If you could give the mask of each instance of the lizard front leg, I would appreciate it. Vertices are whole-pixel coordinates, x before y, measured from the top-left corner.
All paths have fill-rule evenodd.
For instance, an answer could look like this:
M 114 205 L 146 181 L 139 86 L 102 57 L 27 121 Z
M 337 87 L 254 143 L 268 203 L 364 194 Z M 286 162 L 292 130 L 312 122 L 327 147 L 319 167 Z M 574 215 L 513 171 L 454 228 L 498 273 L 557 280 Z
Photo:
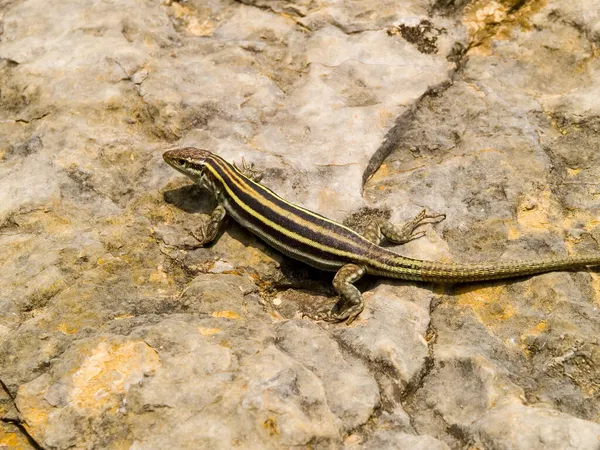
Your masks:
M 365 230 L 363 236 L 378 246 L 382 240 L 383 235 L 391 242 L 397 244 L 403 244 L 412 240 L 422 237 L 426 234 L 424 231 L 414 232 L 419 227 L 427 223 L 428 219 L 434 219 L 438 222 L 445 219 L 445 214 L 431 215 L 426 215 L 426 210 L 423 210 L 411 220 L 399 227 L 384 219 L 379 218 L 371 221 Z
M 246 164 L 245 158 L 242 157 L 241 167 L 238 167 L 234 162 L 233 166 L 238 170 L 245 176 L 255 182 L 258 183 L 261 181 L 264 175 L 264 172 L 256 169 L 254 163 Z
M 193 231 L 189 230 L 190 233 L 199 243 L 201 247 L 215 240 L 221 226 L 226 216 L 226 210 L 220 203 L 212 212 L 208 220 L 203 223 Z

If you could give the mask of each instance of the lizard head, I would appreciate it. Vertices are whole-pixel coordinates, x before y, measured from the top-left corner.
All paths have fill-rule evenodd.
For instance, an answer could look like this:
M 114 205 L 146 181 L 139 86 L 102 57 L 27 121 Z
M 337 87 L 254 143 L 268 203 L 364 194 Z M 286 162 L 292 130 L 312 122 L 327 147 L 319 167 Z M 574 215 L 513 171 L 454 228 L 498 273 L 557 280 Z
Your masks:
M 204 171 L 206 160 L 212 156 L 212 153 L 206 150 L 193 148 L 194 147 L 185 147 L 187 148 L 176 149 L 167 151 L 162 155 L 165 162 L 175 169 L 197 182 L 202 178 Z

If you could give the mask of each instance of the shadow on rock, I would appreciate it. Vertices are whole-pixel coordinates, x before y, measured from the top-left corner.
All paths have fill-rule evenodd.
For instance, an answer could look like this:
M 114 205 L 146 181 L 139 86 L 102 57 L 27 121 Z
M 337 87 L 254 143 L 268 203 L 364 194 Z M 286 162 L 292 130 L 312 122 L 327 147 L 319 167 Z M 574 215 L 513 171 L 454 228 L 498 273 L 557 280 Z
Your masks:
M 204 190 L 196 184 L 190 184 L 179 188 L 168 190 L 163 193 L 164 199 L 167 203 L 171 204 L 180 209 L 188 213 L 204 213 L 209 214 L 215 208 L 216 203 L 211 194 Z

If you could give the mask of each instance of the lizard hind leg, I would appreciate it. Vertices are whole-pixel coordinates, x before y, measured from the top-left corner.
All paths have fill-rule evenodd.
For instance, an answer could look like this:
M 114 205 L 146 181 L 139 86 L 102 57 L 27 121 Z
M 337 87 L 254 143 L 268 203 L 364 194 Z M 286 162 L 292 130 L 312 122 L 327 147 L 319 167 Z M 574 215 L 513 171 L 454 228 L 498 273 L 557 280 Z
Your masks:
M 331 310 L 318 313 L 314 315 L 309 315 L 312 319 L 335 323 L 345 321 L 349 325 L 361 313 L 364 308 L 364 302 L 360 292 L 353 283 L 359 280 L 366 272 L 364 267 L 354 264 L 345 264 L 336 274 L 333 281 L 333 287 L 341 297 Z
M 397 244 L 402 244 L 419 238 L 425 235 L 424 231 L 414 232 L 417 228 L 429 222 L 429 219 L 439 222 L 445 219 L 445 214 L 431 215 L 427 215 L 426 210 L 422 210 L 419 214 L 409 221 L 399 227 L 384 219 L 376 219 L 370 222 L 363 234 L 365 238 L 377 245 L 381 243 L 383 235 L 391 242 Z

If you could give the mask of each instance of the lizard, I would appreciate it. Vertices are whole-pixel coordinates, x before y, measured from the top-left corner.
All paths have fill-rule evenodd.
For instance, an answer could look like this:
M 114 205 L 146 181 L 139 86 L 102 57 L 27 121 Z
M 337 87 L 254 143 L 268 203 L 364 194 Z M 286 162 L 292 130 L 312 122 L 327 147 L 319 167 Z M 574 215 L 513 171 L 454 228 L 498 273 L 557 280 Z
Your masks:
M 415 230 L 431 219 L 445 219 L 445 214 L 428 215 L 425 210 L 402 226 L 397 226 L 382 218 L 372 220 L 362 234 L 317 213 L 287 201 L 260 183 L 261 175 L 243 163 L 242 169 L 207 150 L 186 147 L 167 151 L 163 155 L 165 162 L 214 195 L 218 204 L 209 217 L 199 228 L 199 235 L 194 234 L 200 245 L 205 245 L 215 240 L 226 215 L 231 216 L 242 226 L 285 255 L 325 271 L 334 271 L 333 286 L 340 298 L 330 310 L 312 315 L 312 319 L 351 323 L 364 309 L 364 303 L 360 290 L 353 284 L 366 274 L 397 279 L 448 284 L 502 279 L 600 265 L 600 253 L 584 256 L 573 256 L 476 264 L 449 263 L 408 258 L 379 245 L 384 237 L 398 245 L 421 237 L 426 233 Z

